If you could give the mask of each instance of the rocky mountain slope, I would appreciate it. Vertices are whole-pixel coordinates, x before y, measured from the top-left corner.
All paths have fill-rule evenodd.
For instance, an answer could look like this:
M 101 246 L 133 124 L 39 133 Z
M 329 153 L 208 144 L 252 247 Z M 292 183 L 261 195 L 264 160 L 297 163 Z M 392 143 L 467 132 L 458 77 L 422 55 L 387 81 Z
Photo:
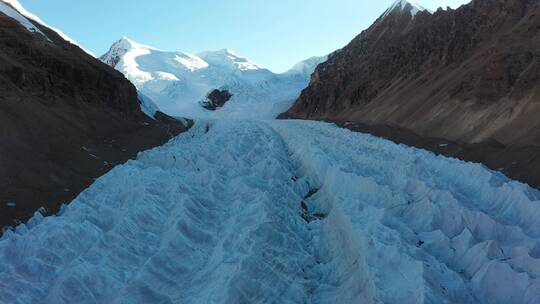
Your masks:
M 142 113 L 135 87 L 118 72 L 97 60 L 75 45 L 63 39 L 57 32 L 26 16 L 14 8 L 21 5 L 11 0 L 0 4 L 0 136 L 0 228 L 28 219 L 38 208 L 43 207 L 49 212 L 56 212 L 62 203 L 68 202 L 100 176 L 117 164 L 126 161 L 138 152 L 164 143 L 174 135 L 185 129 L 183 125 L 161 113 L 157 114 L 154 120 Z
M 191 117 L 212 117 L 221 116 L 241 118 L 272 118 L 287 109 L 299 95 L 300 91 L 307 86 L 311 74 L 319 62 L 325 61 L 326 57 L 314 57 L 300 63 L 285 73 L 276 74 L 239 55 L 228 49 L 210 52 L 205 52 L 195 55 L 183 52 L 164 51 L 135 42 L 127 38 L 123 38 L 113 44 L 108 52 L 99 58 L 104 62 L 122 72 L 144 94 L 154 100 L 162 111 L 169 114 Z M 209 111 L 199 104 L 213 90 L 227 90 L 234 96 L 224 107 L 215 112 Z
M 462 158 L 484 162 L 494 169 L 503 168 L 506 174 L 540 186 L 540 176 L 530 174 L 531 166 L 540 170 L 540 160 L 535 161 L 540 141 L 540 28 L 540 0 L 476 0 L 457 9 L 439 10 L 432 13 L 404 1 L 398 1 L 371 26 L 344 48 L 330 56 L 329 60 L 317 68 L 308 87 L 290 110 L 281 117 L 329 120 L 363 124 L 367 130 L 387 125 L 422 138 L 437 138 L 463 145 L 477 144 L 494 147 L 495 151 L 473 159 L 468 153 L 462 153 Z M 408 144 L 418 144 L 412 137 L 403 141 Z

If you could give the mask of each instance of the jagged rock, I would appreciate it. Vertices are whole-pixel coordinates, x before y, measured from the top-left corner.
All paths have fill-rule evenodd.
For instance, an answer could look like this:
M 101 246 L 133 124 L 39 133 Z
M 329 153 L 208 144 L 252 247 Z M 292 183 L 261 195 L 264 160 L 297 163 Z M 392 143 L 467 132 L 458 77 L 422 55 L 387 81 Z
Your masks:
M 203 101 L 200 102 L 201 106 L 209 110 L 214 111 L 224 106 L 226 102 L 227 102 L 231 99 L 233 95 L 227 90 L 223 90 L 215 89 L 208 93 L 206 97 Z

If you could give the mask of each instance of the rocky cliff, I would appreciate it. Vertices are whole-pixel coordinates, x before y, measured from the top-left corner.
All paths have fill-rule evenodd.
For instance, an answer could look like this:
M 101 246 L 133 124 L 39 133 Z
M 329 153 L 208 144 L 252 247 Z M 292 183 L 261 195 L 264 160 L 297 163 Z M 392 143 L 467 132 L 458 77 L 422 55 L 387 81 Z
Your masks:
M 394 6 L 344 48 L 331 55 L 328 61 L 318 66 L 308 87 L 289 111 L 281 117 L 325 120 L 358 123 L 368 127 L 388 125 L 425 138 L 438 138 L 464 144 L 498 143 L 499 147 L 537 147 L 540 143 L 540 36 L 540 0 L 476 0 L 455 10 L 450 9 L 433 12 L 413 10 L 413 6 L 399 7 Z M 524 171 L 530 159 L 519 158 L 507 163 L 495 164 L 491 167 L 502 166 L 507 171 L 513 170 L 511 163 L 522 164 Z M 540 178 L 536 178 L 534 183 L 540 183 Z
M 54 31 L 13 12 L 4 2 L 0 18 L 0 168 L 0 227 L 24 221 L 42 206 L 50 213 L 56 212 L 61 204 L 69 202 L 96 178 L 109 170 L 116 164 L 126 161 L 138 152 L 161 144 L 185 129 L 180 123 L 161 114 L 154 120 L 142 113 L 135 87 L 120 73 L 89 55 L 78 47 L 64 40 Z M 33 24 L 33 29 L 26 25 Z

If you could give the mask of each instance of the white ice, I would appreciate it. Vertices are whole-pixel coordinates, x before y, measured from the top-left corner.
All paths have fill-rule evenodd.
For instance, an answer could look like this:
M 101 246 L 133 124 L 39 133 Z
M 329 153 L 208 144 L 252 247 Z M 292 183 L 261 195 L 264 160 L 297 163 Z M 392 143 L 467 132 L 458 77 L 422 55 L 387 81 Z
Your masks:
M 140 154 L 137 159 L 117 167 L 86 190 L 57 216 L 43 218 L 39 213 L 27 224 L 7 232 L 0 241 L 0 303 L 397 303 L 540 303 L 540 192 L 478 165 L 446 158 L 367 135 L 356 133 L 318 122 L 279 121 L 214 120 L 197 122 L 192 129 L 163 146 Z
M 417 13 L 421 11 L 426 11 L 432 13 L 432 11 L 428 9 L 417 3 L 417 1 L 413 0 L 396 0 L 386 11 L 383 16 L 384 17 L 385 17 L 395 10 L 399 10 L 401 12 L 406 12 L 411 13 L 412 17 L 416 16 Z
M 225 119 L 198 121 L 193 128 L 165 145 L 143 153 L 99 179 L 56 216 L 44 217 L 39 212 L 26 224 L 6 232 L 0 240 L 0 303 L 397 303 L 445 303 L 540 304 L 540 192 L 484 167 L 448 158 L 319 122 L 240 120 L 230 118 L 269 118 L 286 109 L 306 84 L 320 58 L 305 61 L 284 74 L 275 74 L 228 50 L 194 55 L 181 52 L 165 52 L 124 39 L 109 55 L 108 60 L 120 59 L 118 66 L 141 90 L 141 108 L 151 117 L 158 108 L 146 94 L 173 113 Z M 235 97 L 223 108 L 211 114 L 196 106 L 198 98 L 217 86 L 230 89 Z M 28 13 L 21 15 L 0 1 L 0 9 L 34 32 Z M 400 0 L 395 3 L 404 9 L 406 2 Z
M 155 115 L 158 110 L 159 112 L 159 109 L 155 103 L 150 99 L 140 92 L 138 92 L 138 97 L 140 105 L 141 111 L 145 114 L 153 119 L 155 119 Z
M 153 47 L 144 45 L 124 37 L 113 44 L 109 52 L 100 58 L 104 62 L 114 67 L 125 75 L 137 88 L 140 92 L 155 102 L 161 111 L 170 115 L 191 118 L 249 118 L 272 119 L 289 108 L 307 85 L 316 66 L 327 58 L 325 57 L 313 57 L 296 65 L 289 71 L 278 75 L 227 49 L 211 52 L 205 52 L 195 55 L 184 52 L 163 51 Z M 216 111 L 205 110 L 199 103 L 213 89 L 227 89 L 233 96 L 224 106 Z

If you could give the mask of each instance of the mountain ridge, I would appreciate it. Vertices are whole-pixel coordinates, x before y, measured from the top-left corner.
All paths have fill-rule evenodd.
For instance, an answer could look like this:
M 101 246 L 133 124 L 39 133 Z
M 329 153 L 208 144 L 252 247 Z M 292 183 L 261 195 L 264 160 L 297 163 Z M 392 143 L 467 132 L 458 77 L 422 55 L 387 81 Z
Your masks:
M 253 116 L 263 118 L 273 118 L 290 106 L 307 84 L 316 65 L 325 60 L 326 57 L 313 57 L 299 63 L 284 73 L 275 73 L 228 49 L 202 52 L 196 55 L 180 51 L 165 51 L 139 43 L 125 37 L 112 44 L 111 48 L 100 59 L 124 74 L 143 94 L 154 100 L 160 109 L 167 114 L 194 117 L 232 116 L 242 118 Z M 226 90 L 231 92 L 233 96 L 232 100 L 213 113 L 200 106 L 200 102 L 213 90 Z M 257 108 L 256 113 L 248 108 Z
M 540 185 L 540 176 L 530 172 L 529 167 L 540 167 L 540 163 L 530 163 L 531 159 L 524 155 L 533 155 L 540 144 L 540 122 L 537 118 L 540 114 L 540 61 L 537 53 L 540 48 L 540 19 L 534 17 L 540 14 L 539 1 L 523 0 L 512 1 L 476 0 L 457 9 L 439 10 L 433 13 L 419 12 L 414 18 L 408 14 L 396 14 L 379 19 L 344 48 L 331 55 L 328 61 L 319 65 L 307 87 L 293 106 L 280 117 L 287 118 L 315 119 L 368 126 L 362 129 L 382 129 L 386 126 L 414 133 L 421 138 L 451 141 L 461 145 L 480 145 L 488 149 L 492 143 L 499 142 L 496 152 L 478 156 L 471 152 L 459 154 L 462 159 L 482 162 L 491 168 L 535 185 Z M 404 144 L 425 146 L 410 138 Z
M 385 12 L 382 16 L 382 18 L 383 18 L 393 13 L 398 11 L 401 13 L 406 12 L 410 13 L 413 17 L 419 12 L 425 11 L 429 13 L 433 13 L 432 11 L 418 4 L 416 1 L 412 0 L 396 0 Z
M 0 127 L 1 131 L 0 152 L 0 184 L 4 186 L 0 192 L 0 228 L 26 221 L 37 209 L 49 214 L 55 214 L 62 204 L 69 202 L 97 178 L 110 170 L 115 165 L 125 162 L 141 151 L 163 144 L 173 136 L 186 129 L 181 123 L 159 112 L 151 119 L 141 111 L 142 103 L 134 86 L 120 73 L 97 60 L 76 45 L 66 40 L 54 30 L 10 10 L 7 15 L 0 10 L 0 101 Z
M 93 57 L 97 57 L 93 53 L 83 47 L 77 42 L 73 39 L 57 28 L 49 25 L 42 20 L 36 15 L 26 10 L 22 4 L 17 0 L 0 0 L 3 2 L 8 4 L 25 17 L 39 24 L 52 30 L 62 38 L 72 44 L 77 46 L 87 53 Z

